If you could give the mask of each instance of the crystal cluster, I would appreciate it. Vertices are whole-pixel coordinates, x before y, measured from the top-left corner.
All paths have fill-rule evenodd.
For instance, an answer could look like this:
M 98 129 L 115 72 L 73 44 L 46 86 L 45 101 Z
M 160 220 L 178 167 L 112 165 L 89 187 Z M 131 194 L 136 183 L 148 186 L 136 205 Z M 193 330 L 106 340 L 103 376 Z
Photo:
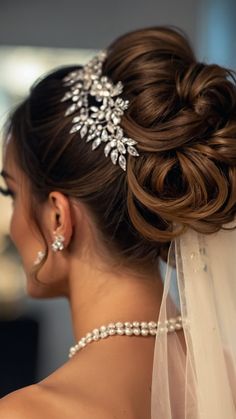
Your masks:
M 76 71 L 71 72 L 63 79 L 64 85 L 70 87 L 61 100 L 61 102 L 68 101 L 72 102 L 65 112 L 65 117 L 77 113 L 72 120 L 72 126 L 70 133 L 79 132 L 81 138 L 86 137 L 86 142 L 92 141 L 92 151 L 105 142 L 104 153 L 107 158 L 109 155 L 113 164 L 118 163 L 123 170 L 126 171 L 126 157 L 127 153 L 133 156 L 139 156 L 138 150 L 134 147 L 137 142 L 136 140 L 126 137 L 120 125 L 122 115 L 128 107 L 129 101 L 121 98 L 120 95 L 123 89 L 123 84 L 119 81 L 116 85 L 106 76 L 102 76 L 102 66 L 103 62 L 106 57 L 106 51 L 103 50 L 89 61 L 83 68 Z M 89 96 L 94 97 L 98 106 L 89 106 Z

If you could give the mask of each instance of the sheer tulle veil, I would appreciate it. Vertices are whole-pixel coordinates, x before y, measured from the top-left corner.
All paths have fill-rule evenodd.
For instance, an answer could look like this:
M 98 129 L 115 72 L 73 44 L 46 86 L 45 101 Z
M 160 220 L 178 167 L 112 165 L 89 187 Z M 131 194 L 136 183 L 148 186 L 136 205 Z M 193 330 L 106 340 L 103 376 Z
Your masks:
M 151 419 L 236 419 L 236 266 L 236 230 L 232 229 L 236 224 L 236 219 L 232 223 L 222 226 L 228 230 L 222 229 L 216 233 L 206 235 L 198 233 L 190 229 L 171 242 L 164 278 L 164 289 L 158 321 L 164 324 L 167 319 L 181 315 L 183 323 L 183 329 L 174 332 L 157 334 L 155 344 L 153 366 L 151 403 Z

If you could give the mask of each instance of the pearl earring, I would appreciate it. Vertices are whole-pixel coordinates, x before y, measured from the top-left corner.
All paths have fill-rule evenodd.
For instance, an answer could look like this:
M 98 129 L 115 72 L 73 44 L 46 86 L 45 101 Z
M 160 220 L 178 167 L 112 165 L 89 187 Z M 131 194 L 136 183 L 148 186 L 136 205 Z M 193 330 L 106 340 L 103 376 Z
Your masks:
M 42 251 L 40 251 L 37 253 L 37 257 L 34 262 L 34 266 L 35 265 L 41 264 L 40 263 L 44 257 L 46 253 Z
M 65 239 L 63 235 L 56 235 L 54 241 L 51 245 L 52 250 L 55 252 L 59 251 L 57 250 L 62 250 L 64 249 L 64 245 L 63 242 Z

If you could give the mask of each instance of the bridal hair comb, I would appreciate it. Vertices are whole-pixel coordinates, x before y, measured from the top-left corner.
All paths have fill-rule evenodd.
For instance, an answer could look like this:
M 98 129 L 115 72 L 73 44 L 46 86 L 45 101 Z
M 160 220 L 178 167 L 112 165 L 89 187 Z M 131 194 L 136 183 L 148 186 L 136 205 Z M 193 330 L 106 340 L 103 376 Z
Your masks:
M 107 158 L 109 155 L 113 164 L 119 163 L 120 166 L 125 172 L 126 168 L 126 157 L 127 153 L 133 156 L 140 156 L 134 145 L 138 143 L 133 139 L 126 137 L 120 125 L 121 117 L 128 107 L 129 101 L 120 98 L 123 88 L 121 80 L 116 85 L 106 76 L 102 75 L 102 64 L 107 55 L 106 50 L 102 50 L 85 65 L 81 69 L 70 72 L 67 76 L 63 78 L 64 86 L 68 86 L 69 90 L 65 94 L 60 102 L 68 101 L 72 102 L 65 112 L 65 117 L 76 113 L 72 121 L 72 126 L 70 133 L 79 132 L 82 139 L 87 135 L 86 142 L 92 141 L 92 150 L 94 150 L 103 143 L 105 142 L 104 153 Z M 89 96 L 96 98 L 97 105 L 89 105 Z

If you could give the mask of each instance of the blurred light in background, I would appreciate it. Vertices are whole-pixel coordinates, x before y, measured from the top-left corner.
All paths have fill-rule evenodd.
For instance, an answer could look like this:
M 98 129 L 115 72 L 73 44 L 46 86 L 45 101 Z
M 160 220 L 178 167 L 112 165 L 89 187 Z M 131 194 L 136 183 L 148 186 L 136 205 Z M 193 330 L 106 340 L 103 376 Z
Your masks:
M 200 2 L 199 7 L 199 24 L 197 30 L 197 49 L 200 60 L 210 63 L 216 63 L 223 66 L 230 67 L 234 69 L 236 68 L 236 47 L 235 43 L 236 35 L 236 27 L 235 23 L 236 13 L 236 0 L 208 0 Z

